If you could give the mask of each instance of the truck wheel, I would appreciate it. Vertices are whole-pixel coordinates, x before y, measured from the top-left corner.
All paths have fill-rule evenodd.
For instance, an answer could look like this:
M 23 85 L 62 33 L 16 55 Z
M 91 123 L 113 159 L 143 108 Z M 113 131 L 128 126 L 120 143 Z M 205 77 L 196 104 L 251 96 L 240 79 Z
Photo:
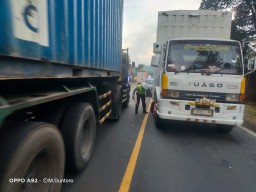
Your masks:
M 48 113 L 44 113 L 40 119 L 40 121 L 47 122 L 52 124 L 56 126 L 57 127 L 61 127 L 61 124 L 62 118 L 65 112 L 67 106 L 63 104 L 63 105 L 52 106 L 54 107 L 50 109 L 51 110 L 46 112 Z
M 156 115 L 155 120 L 155 124 L 157 128 L 162 128 L 163 124 L 162 120 L 163 121 L 162 119 L 157 116 L 159 115 Z
M 0 192 L 11 191 L 22 191 L 26 192 L 31 191 L 49 191 L 53 192 L 61 190 L 61 183 L 45 182 L 44 178 L 53 178 L 62 179 L 64 172 L 64 144 L 59 130 L 54 125 L 38 122 L 28 122 L 6 127 L 1 134 L 0 143 L 0 152 L 1 156 L 0 161 Z M 13 181 L 16 179 L 21 179 L 18 181 Z
M 152 114 L 154 111 L 154 107 L 155 103 L 153 102 L 151 102 L 150 110 Z
M 227 133 L 231 132 L 234 126 L 232 125 L 225 125 L 217 124 L 216 127 L 217 131 L 221 132 L 222 133 Z
M 118 104 L 118 108 L 117 106 L 118 110 L 118 114 L 117 112 L 118 115 L 116 119 L 117 120 L 119 120 L 121 116 L 122 108 L 122 95 L 120 91 L 120 94 Z
M 130 98 L 129 95 L 128 91 L 126 94 L 126 96 L 127 100 L 123 103 L 123 107 L 126 107 L 124 108 L 128 107 Z
M 112 99 L 110 100 L 112 101 L 111 106 L 111 113 L 109 117 L 109 119 L 119 120 L 120 116 L 121 116 L 122 106 L 122 86 L 120 85 L 114 85 L 106 84 L 108 85 L 104 85 L 103 90 L 111 90 Z
M 118 121 L 120 119 L 122 110 L 122 93 L 119 91 L 116 96 L 116 99 L 112 100 L 113 101 L 113 105 L 112 110 L 111 118 Z
M 62 130 L 65 146 L 66 156 L 66 165 L 68 169 L 72 171 L 81 172 L 85 168 L 89 161 L 92 154 L 95 141 L 96 129 L 96 122 L 95 115 L 94 111 L 92 107 L 89 103 L 76 103 L 71 106 L 67 110 L 65 114 L 63 119 Z

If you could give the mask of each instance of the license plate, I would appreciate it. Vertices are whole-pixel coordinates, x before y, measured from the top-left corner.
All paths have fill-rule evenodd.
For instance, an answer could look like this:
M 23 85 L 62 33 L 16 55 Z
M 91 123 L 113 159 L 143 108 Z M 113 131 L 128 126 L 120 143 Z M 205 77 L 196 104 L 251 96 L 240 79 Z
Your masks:
M 209 109 L 203 109 L 193 108 L 192 111 L 192 115 L 208 116 L 213 116 L 213 110 Z

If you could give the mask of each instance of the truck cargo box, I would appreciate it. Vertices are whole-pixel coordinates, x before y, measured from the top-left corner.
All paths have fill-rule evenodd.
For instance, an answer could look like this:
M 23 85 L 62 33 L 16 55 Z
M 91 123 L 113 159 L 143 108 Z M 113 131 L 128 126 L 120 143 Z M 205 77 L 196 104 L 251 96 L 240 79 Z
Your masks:
M 218 38 L 229 39 L 231 31 L 231 24 L 232 14 L 229 12 L 221 12 L 206 10 L 177 10 L 175 11 L 164 11 L 158 12 L 157 40 L 156 41 L 161 43 L 165 42 L 168 38 L 184 38 L 191 37 L 212 38 Z
M 129 69 L 129 50 L 128 48 L 126 49 L 122 49 L 122 83 L 128 83 Z
M 47 0 L 29 0 L 1 0 L 0 5 L 0 22 L 1 26 L 0 35 L 0 79 L 25 78 L 36 78 L 91 77 L 119 75 L 121 71 L 122 18 L 123 0 L 67 0 L 69 1 L 57 0 L 53 1 Z

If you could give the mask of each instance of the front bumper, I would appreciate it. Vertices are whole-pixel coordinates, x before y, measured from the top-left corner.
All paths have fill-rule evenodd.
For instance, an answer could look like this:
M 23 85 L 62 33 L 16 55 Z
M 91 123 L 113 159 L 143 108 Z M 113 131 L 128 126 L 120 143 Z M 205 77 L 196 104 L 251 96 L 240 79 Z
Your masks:
M 209 110 L 210 109 L 214 111 L 212 116 L 192 115 L 191 110 L 196 107 L 195 105 L 191 104 L 191 101 L 182 100 L 164 99 L 159 99 L 157 106 L 157 114 L 159 118 L 164 119 L 183 121 L 197 122 L 206 123 L 220 124 L 233 125 L 242 125 L 243 123 L 244 109 L 244 104 L 221 103 L 217 103 L 218 110 L 217 111 L 216 106 L 210 106 Z

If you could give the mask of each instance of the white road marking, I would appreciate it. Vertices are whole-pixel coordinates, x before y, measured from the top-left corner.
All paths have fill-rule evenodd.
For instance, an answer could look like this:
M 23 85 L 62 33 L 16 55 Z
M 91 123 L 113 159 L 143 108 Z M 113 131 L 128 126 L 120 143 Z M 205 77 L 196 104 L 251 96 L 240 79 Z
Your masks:
M 247 128 L 243 126 L 237 126 L 239 127 L 248 133 L 256 137 L 256 133 L 254 131 L 250 130 Z

